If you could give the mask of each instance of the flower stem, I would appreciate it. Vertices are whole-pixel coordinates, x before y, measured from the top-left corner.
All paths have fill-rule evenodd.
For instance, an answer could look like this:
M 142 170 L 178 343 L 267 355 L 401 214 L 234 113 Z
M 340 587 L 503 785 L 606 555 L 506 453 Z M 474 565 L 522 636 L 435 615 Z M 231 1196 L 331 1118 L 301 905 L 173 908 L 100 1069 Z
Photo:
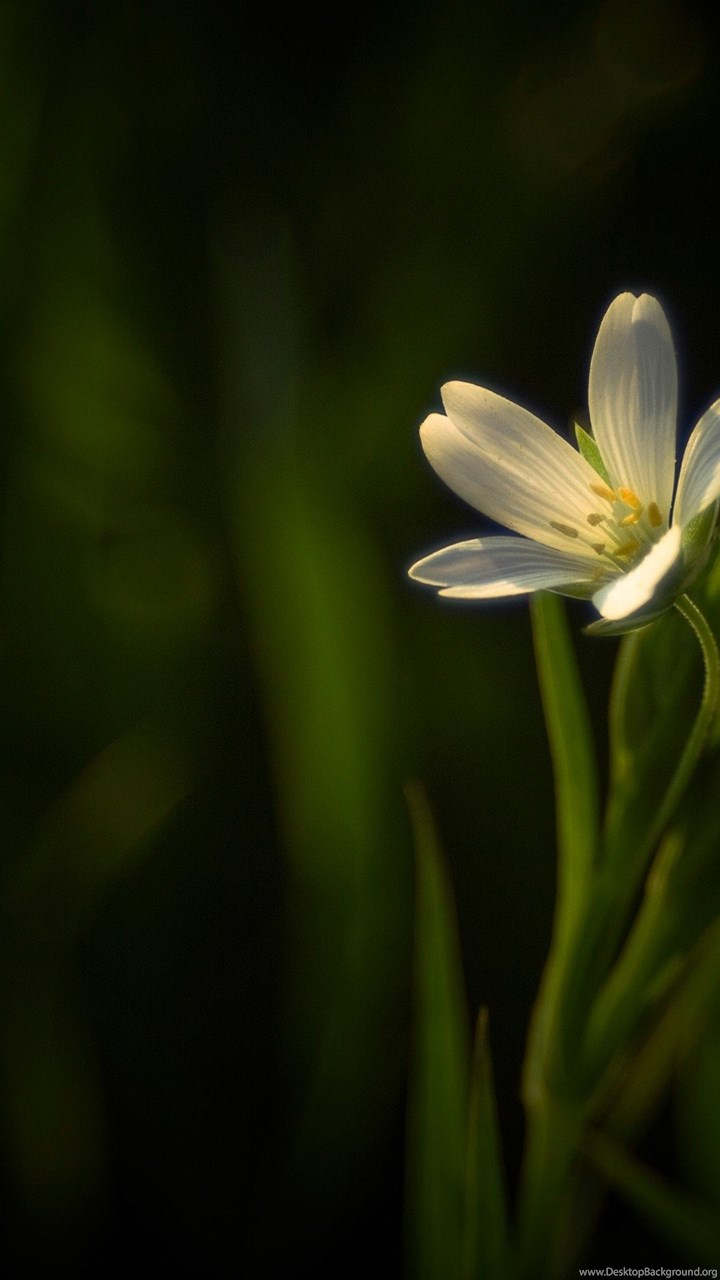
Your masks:
M 636 674 L 644 634 L 643 630 L 632 632 L 624 637 L 617 656 L 611 692 L 609 713 L 612 754 L 613 775 L 610 785 L 615 786 L 624 782 L 632 759 L 632 750 L 627 741 L 626 712 L 630 689 Z
M 658 968 L 672 923 L 668 917 L 664 891 L 670 867 L 682 844 L 672 839 L 661 844 L 648 873 L 648 891 L 624 949 L 597 998 L 588 1028 L 587 1061 L 597 1067 L 610 1058 L 632 1026 L 643 1007 L 647 984 Z M 685 594 L 676 601 L 676 607 L 696 634 L 703 654 L 705 676 L 701 703 L 685 747 L 673 776 L 645 837 L 642 857 L 638 861 L 638 874 L 644 875 L 647 862 L 654 852 L 674 815 L 700 757 L 717 711 L 720 688 L 720 658 L 713 634 L 701 610 Z M 618 903 L 611 932 L 616 937 L 629 905 L 628 895 L 624 892 L 622 904 Z M 637 879 L 631 876 L 630 890 L 634 892 Z
M 720 657 L 714 635 L 703 613 L 685 593 L 676 600 L 675 606 L 695 633 L 702 652 L 705 676 L 701 703 L 694 724 L 677 768 L 651 826 L 647 843 L 654 846 L 670 820 L 689 782 L 705 743 L 717 711 L 720 694 Z
M 520 1280 L 537 1280 L 538 1276 L 552 1276 L 557 1210 L 567 1191 L 586 1124 L 582 1106 L 570 1099 L 561 1099 L 548 1096 L 527 1113 L 527 1129 L 518 1207 L 516 1275 Z
M 643 992 L 637 990 L 638 967 L 636 951 L 656 950 L 655 928 L 659 923 L 650 911 L 637 945 L 624 962 L 624 952 L 597 1004 L 584 1049 L 567 1033 L 582 1020 L 582 1003 L 587 1001 L 590 969 L 600 976 L 602 956 L 608 965 L 622 937 L 637 889 L 685 792 L 704 747 L 717 710 L 720 693 L 720 659 L 714 637 L 701 610 L 685 595 L 675 605 L 697 636 L 704 662 L 704 683 L 700 707 L 684 749 L 657 812 L 643 834 L 633 870 L 619 886 L 615 866 L 589 868 L 592 893 L 576 902 L 575 929 L 570 929 L 547 971 L 531 1032 L 525 1071 L 525 1100 L 528 1126 L 519 1201 L 517 1276 L 553 1275 L 556 1243 L 552 1227 L 557 1207 L 575 1184 L 577 1154 L 594 1107 L 593 1094 L 618 1043 L 618 1033 L 626 1030 L 642 1002 Z M 640 651 L 636 641 L 625 647 L 625 661 L 619 674 L 616 705 L 631 682 Z M 559 1069 L 557 1039 L 566 1041 L 559 1052 L 566 1069 Z

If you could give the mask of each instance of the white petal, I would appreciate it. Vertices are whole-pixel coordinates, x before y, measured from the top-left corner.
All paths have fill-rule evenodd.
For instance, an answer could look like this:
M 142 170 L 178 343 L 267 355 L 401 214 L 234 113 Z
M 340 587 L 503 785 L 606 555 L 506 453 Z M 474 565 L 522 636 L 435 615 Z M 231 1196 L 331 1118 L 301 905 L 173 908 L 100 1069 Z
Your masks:
M 551 522 L 576 530 L 588 541 L 593 537 L 586 517 L 599 503 L 589 486 L 599 478 L 577 451 L 529 412 L 493 393 L 468 384 L 454 383 L 442 389 L 449 416 L 431 414 L 421 428 L 422 445 L 432 466 L 454 492 L 493 519 L 515 531 L 565 551 L 580 551 L 580 538 L 554 529 Z
M 681 531 L 679 526 L 673 526 L 653 547 L 637 566 L 604 586 L 593 597 L 593 602 L 602 617 L 612 620 L 624 618 L 648 605 L 659 593 L 665 579 L 673 574 L 681 559 Z
M 670 329 L 659 302 L 649 295 L 625 293 L 614 299 L 601 324 L 591 362 L 589 390 L 589 409 L 594 435 L 614 486 L 632 489 L 645 505 L 655 502 L 664 518 L 668 517 L 673 491 L 677 410 L 677 368 Z
M 717 400 L 703 415 L 691 434 L 683 457 L 673 515 L 673 523 L 685 525 L 720 496 L 720 400 Z
M 540 545 L 523 538 L 491 536 L 450 545 L 426 557 L 412 566 L 408 573 L 416 580 L 442 588 L 441 594 L 460 598 L 481 599 L 520 594 L 587 581 L 591 573 L 585 560 Z

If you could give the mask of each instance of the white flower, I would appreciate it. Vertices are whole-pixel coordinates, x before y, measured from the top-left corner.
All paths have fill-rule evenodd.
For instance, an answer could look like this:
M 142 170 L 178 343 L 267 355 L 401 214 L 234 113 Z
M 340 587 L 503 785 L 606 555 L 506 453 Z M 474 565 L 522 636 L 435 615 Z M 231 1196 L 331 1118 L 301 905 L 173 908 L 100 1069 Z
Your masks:
M 700 569 L 709 549 L 720 490 L 720 398 L 703 415 L 691 435 L 682 462 L 674 498 L 677 401 L 676 359 L 667 319 L 656 298 L 623 293 L 614 300 L 601 323 L 590 366 L 589 403 L 592 437 L 577 429 L 579 451 L 531 413 L 488 389 L 461 382 L 448 383 L 441 391 L 446 415 L 432 413 L 421 426 L 421 442 L 432 467 L 454 492 L 478 510 L 522 536 L 487 536 L 450 545 L 418 561 L 409 571 L 412 578 L 440 588 L 440 595 L 469 599 L 511 596 L 546 589 L 592 599 L 602 619 L 595 629 L 615 632 L 646 623 L 668 607 Z

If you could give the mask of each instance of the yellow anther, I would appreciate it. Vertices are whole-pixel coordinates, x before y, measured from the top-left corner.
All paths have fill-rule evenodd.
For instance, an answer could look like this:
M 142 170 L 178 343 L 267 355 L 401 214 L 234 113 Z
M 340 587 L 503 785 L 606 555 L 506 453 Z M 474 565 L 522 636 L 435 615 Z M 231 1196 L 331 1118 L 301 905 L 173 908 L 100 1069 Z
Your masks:
M 595 526 L 603 522 L 607 518 L 600 513 L 590 513 L 587 517 L 587 521 L 591 526 Z
M 593 550 L 599 555 L 603 555 L 606 549 L 606 544 L 602 542 L 598 542 L 590 544 Z
M 621 527 L 627 527 L 636 524 L 640 520 L 642 512 L 642 507 L 640 509 L 632 512 L 618 521 L 618 525 Z
M 630 540 L 614 550 L 614 555 L 620 557 L 629 556 L 638 549 L 638 543 L 633 540 Z
M 578 530 L 572 527 L 556 521 L 550 521 L 550 526 L 562 534 L 568 537 L 575 538 L 578 536 Z
M 634 491 L 628 488 L 619 488 L 617 492 L 619 497 L 622 502 L 637 511 L 642 509 L 642 503 Z
M 651 502 L 648 506 L 647 511 L 648 519 L 651 526 L 655 528 L 659 527 L 662 523 L 662 517 L 659 508 L 655 502 Z
M 591 483 L 590 486 L 591 491 L 610 502 L 614 502 L 617 500 L 617 496 L 616 492 L 603 483 Z

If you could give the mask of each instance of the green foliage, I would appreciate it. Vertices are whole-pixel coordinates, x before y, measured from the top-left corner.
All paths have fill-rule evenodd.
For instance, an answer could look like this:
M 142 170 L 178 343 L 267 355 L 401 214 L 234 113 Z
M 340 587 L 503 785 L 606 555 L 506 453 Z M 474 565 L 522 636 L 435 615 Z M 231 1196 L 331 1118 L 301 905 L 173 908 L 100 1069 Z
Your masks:
M 352 31 L 297 10 L 278 37 L 269 8 L 251 5 L 237 25 L 189 4 L 101 7 L 9 0 L 0 13 L 0 334 L 2 523 L 0 527 L 1 933 L 0 957 L 4 1260 L 10 1273 L 71 1271 L 134 1270 L 141 1222 L 158 1268 L 214 1273 L 287 1274 L 287 1266 L 331 1275 L 399 1269 L 399 1146 L 408 1022 L 412 875 L 400 780 L 418 773 L 443 799 L 463 887 L 491 884 L 504 909 L 462 900 L 468 973 L 502 993 L 493 1025 L 503 1049 L 520 1034 L 546 923 L 551 803 L 524 614 L 448 610 L 441 620 L 404 582 L 409 556 L 446 535 L 444 499 L 419 463 L 414 428 L 444 373 L 493 376 L 518 365 L 541 410 L 565 402 L 598 295 L 649 253 L 668 300 L 696 308 L 698 331 L 713 333 L 702 299 L 718 231 L 712 202 L 688 202 L 685 172 L 705 172 L 716 145 L 717 115 L 701 91 L 708 38 L 685 10 L 668 26 L 656 5 L 600 6 L 591 23 L 530 12 L 510 24 L 503 6 L 383 7 Z M 438 1276 L 453 1280 L 436 1246 L 445 1233 L 460 1267 L 502 1276 L 505 1218 L 489 1056 L 481 1033 L 471 1068 L 453 915 L 425 818 L 424 990 L 451 1010 L 421 1032 L 448 1127 L 422 1112 L 427 1196 L 440 1195 L 433 1257 Z M 606 1114 L 629 1134 L 643 1095 L 664 1096 L 684 1037 L 700 1037 L 712 1016 L 670 970 L 671 951 L 696 964 L 697 927 L 716 911 L 717 759 L 708 756 L 674 815 L 674 854 L 657 900 L 674 904 L 658 961 L 635 1012 L 630 1060 L 610 1063 L 601 1083 Z M 644 633 L 615 717 L 609 831 L 632 852 L 645 837 L 689 732 L 701 684 L 700 663 L 668 618 Z M 567 635 L 546 604 L 544 678 L 558 772 L 563 907 L 553 946 L 568 974 L 577 912 L 585 898 L 609 913 L 612 885 L 593 879 L 594 785 Z M 580 966 L 563 1055 L 548 1055 L 547 1023 L 537 1022 L 543 1107 L 536 1176 L 552 1151 L 573 1177 L 577 1111 L 547 1098 L 569 1067 L 567 1047 L 621 947 L 629 919 L 610 947 L 605 933 Z M 611 647 L 583 650 L 587 677 L 601 689 Z M 720 630 L 720 577 L 711 564 L 702 602 Z M 433 1142 L 454 1194 L 431 1189 Z M 501 1103 L 514 1104 L 514 1072 L 497 1079 Z M 649 186 L 628 203 L 627 183 L 639 168 Z M 717 957 L 703 968 L 705 986 L 717 984 Z M 538 333 L 558 335 L 551 361 Z M 658 165 L 639 164 L 649 139 Z
M 510 1261 L 509 1254 L 508 1216 L 502 1151 L 488 1032 L 488 1012 L 483 1008 L 478 1015 L 472 1061 L 469 1100 L 462 1261 L 461 1280 L 501 1280 L 509 1274 Z
M 461 957 L 452 894 L 425 795 L 416 784 L 406 790 L 414 830 L 416 857 L 416 898 L 413 979 L 413 1024 L 408 1109 L 407 1252 L 409 1275 L 418 1280 L 436 1280 L 461 1275 L 467 1158 L 467 1126 L 470 1080 L 470 1049 Z M 477 1172 L 477 1156 L 472 1161 L 473 1178 Z M 477 1119 L 486 1129 L 487 1115 Z M 497 1197 L 496 1184 L 489 1194 Z
M 390 1093 L 396 1088 L 402 1062 L 385 1051 L 397 1013 L 409 945 L 409 852 L 402 827 L 392 718 L 395 660 L 386 585 L 373 542 L 349 501 L 344 505 L 327 479 L 327 459 L 307 456 L 300 447 L 293 395 L 294 335 L 286 246 L 280 228 L 248 221 L 238 250 L 216 245 L 218 307 L 223 316 L 222 417 L 223 492 L 239 597 L 243 604 L 263 708 L 288 883 L 287 936 L 283 941 L 283 1084 L 296 1108 L 288 1124 L 288 1212 L 311 1221 L 321 1199 L 339 1204 L 352 1195 L 357 1178 L 369 1178 Z
M 563 1070 L 563 1031 L 559 1021 L 573 948 L 584 920 L 598 853 L 599 825 L 597 768 L 589 718 L 563 604 L 557 597 L 540 592 L 532 599 L 532 612 L 537 666 L 554 768 L 558 846 L 558 873 L 556 907 L 552 944 L 540 995 L 533 1014 L 533 1025 L 525 1068 L 524 1095 L 531 1105 L 542 1096 L 548 1076 Z M 577 1035 L 577 1028 L 566 1028 L 571 1039 Z
M 720 1248 L 720 1227 L 715 1206 L 702 1204 L 667 1183 L 616 1144 L 599 1135 L 590 1135 L 586 1143 L 586 1149 L 592 1162 L 612 1186 L 623 1194 L 643 1217 L 647 1219 L 659 1236 L 682 1255 L 696 1264 L 706 1264 L 709 1259 L 716 1257 Z
M 571 1212 L 577 1217 L 576 1183 L 581 1174 L 583 1149 L 598 1169 L 674 1244 L 697 1259 L 718 1239 L 712 1213 L 664 1183 L 599 1134 L 581 1137 L 593 1123 L 604 1123 L 610 1132 L 634 1142 L 645 1130 L 671 1078 L 685 1037 L 703 1029 L 700 972 L 712 972 L 717 909 L 693 893 L 693 880 L 707 869 L 717 823 L 703 805 L 699 822 L 695 784 L 717 717 L 720 668 L 715 640 L 701 611 L 685 596 L 676 605 L 699 640 L 706 673 L 699 708 L 685 741 L 668 756 L 666 739 L 688 698 L 688 666 L 682 662 L 682 632 L 662 625 L 624 640 L 611 700 L 611 767 L 607 819 L 588 856 L 587 832 L 596 832 L 596 775 L 586 767 L 582 786 L 590 815 L 572 825 L 583 804 L 572 787 L 571 762 L 592 760 L 575 665 L 564 632 L 548 630 L 560 611 L 548 614 L 541 596 L 534 602 L 536 649 L 557 785 L 559 873 L 555 930 L 528 1045 L 525 1080 L 528 1128 L 519 1220 L 519 1273 L 531 1275 L 534 1267 L 565 1270 L 573 1264 L 556 1226 Z M 570 924 L 564 923 L 563 864 L 576 855 L 584 892 L 575 896 Z M 584 1230 L 592 1228 L 602 1198 L 597 1185 L 589 1196 Z M 561 1204 L 555 1229 L 549 1225 L 552 1200 Z M 655 807 L 648 807 L 648 791 L 658 787 Z M 569 940 L 561 951 L 557 938 Z

